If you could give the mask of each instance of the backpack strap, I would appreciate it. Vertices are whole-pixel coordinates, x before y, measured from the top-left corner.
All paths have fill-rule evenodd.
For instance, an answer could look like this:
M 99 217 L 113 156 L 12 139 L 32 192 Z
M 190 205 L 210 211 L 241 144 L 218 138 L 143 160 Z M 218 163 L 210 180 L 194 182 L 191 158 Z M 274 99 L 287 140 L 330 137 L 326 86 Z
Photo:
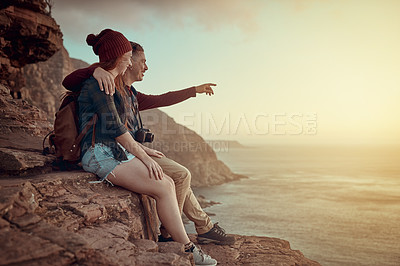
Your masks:
M 92 147 L 96 146 L 95 145 L 95 134 L 96 136 L 95 131 L 95 125 L 97 121 L 97 114 L 94 114 L 93 121 L 93 126 L 92 141 Z
M 42 144 L 42 154 L 44 155 L 51 154 L 55 154 L 55 152 L 54 143 L 52 139 L 52 135 L 54 135 L 54 130 L 51 130 L 44 138 Z M 45 147 L 45 142 L 48 137 L 49 139 L 49 147 Z

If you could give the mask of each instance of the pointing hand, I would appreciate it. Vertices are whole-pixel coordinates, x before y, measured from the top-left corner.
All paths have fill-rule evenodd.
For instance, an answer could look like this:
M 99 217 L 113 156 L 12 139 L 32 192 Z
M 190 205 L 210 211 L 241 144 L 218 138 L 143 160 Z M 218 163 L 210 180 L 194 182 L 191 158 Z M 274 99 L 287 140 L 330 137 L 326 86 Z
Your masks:
M 200 86 L 195 86 L 196 90 L 196 93 L 205 93 L 210 96 L 214 94 L 214 92 L 211 86 L 216 86 L 216 84 L 212 83 L 205 83 L 207 84 L 198 85 Z

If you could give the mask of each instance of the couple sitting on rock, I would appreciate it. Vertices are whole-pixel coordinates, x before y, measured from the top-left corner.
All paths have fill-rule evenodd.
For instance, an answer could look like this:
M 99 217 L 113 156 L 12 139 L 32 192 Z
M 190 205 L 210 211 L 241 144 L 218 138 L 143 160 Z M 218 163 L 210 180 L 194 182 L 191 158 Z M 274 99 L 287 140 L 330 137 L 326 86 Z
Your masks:
M 96 113 L 98 118 L 93 131 L 93 126 L 85 135 L 81 143 L 83 170 L 97 174 L 100 181 L 106 181 L 134 192 L 149 195 L 155 199 L 157 211 L 161 224 L 159 241 L 176 241 L 184 244 L 186 252 L 192 252 L 196 265 L 216 265 L 216 260 L 205 254 L 191 242 L 186 233 L 181 217 L 182 212 L 194 223 L 198 234 L 197 239 L 199 243 L 233 244 L 235 240 L 233 236 L 226 235 L 224 230 L 216 224 L 212 223 L 208 215 L 203 211 L 190 187 L 191 175 L 187 168 L 166 157 L 163 153 L 145 146 L 135 140 L 135 134 L 139 129 L 139 110 L 143 110 L 172 105 L 193 97 L 198 93 L 214 94 L 212 88 L 216 84 L 208 83 L 156 96 L 143 94 L 136 91 L 132 84 L 137 81 L 141 81 L 148 68 L 143 48 L 139 44 L 130 42 L 120 33 L 106 28 L 98 35 L 88 34 L 86 41 L 92 47 L 100 62 L 85 69 L 81 69 L 72 73 L 64 79 L 63 84 L 68 90 L 75 91 L 81 90 L 78 100 L 79 112 L 79 125 L 81 131 Z

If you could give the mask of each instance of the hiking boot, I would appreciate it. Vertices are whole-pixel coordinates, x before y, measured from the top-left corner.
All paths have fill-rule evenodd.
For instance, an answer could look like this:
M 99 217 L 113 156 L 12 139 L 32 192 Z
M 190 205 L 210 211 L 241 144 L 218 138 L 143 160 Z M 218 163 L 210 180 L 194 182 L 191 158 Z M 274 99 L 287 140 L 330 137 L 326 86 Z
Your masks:
M 213 243 L 223 245 L 231 245 L 235 243 L 235 239 L 234 236 L 229 236 L 224 232 L 226 231 L 217 224 L 219 223 L 215 223 L 212 229 L 209 231 L 203 234 L 198 234 L 197 239 L 198 243 L 202 244 Z
M 194 247 L 192 251 L 194 259 L 195 265 L 209 266 L 213 266 L 217 265 L 217 261 L 208 255 L 204 253 L 203 252 L 199 247 L 195 246 Z

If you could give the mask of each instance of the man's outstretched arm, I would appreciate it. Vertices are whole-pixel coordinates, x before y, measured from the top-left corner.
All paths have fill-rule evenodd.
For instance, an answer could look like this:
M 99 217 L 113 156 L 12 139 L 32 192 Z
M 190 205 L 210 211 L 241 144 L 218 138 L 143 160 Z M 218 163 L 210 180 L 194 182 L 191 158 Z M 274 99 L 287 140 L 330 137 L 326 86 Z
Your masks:
M 159 95 L 148 95 L 138 92 L 137 97 L 139 105 L 139 110 L 144 110 L 161 107 L 169 106 L 183 101 L 192 97 L 196 97 L 196 93 L 205 93 L 210 96 L 214 94 L 212 87 L 217 85 L 209 82 L 198 86 L 194 86 L 183 90 L 174 91 Z M 74 91 L 80 90 L 82 83 L 93 75 L 98 82 L 101 91 L 105 90 L 105 94 L 114 94 L 115 86 L 112 76 L 108 71 L 104 70 L 100 67 L 95 66 L 91 66 L 87 68 L 77 70 L 65 77 L 62 84 L 67 90 Z
M 211 83 L 208 83 L 197 86 L 195 86 L 182 90 L 174 91 L 159 95 L 148 95 L 138 92 L 137 97 L 140 112 L 141 111 L 156 108 L 168 106 L 181 102 L 192 97 L 196 97 L 196 93 L 205 93 L 208 95 L 213 95 L 214 93 L 212 86 L 216 86 L 216 84 Z

